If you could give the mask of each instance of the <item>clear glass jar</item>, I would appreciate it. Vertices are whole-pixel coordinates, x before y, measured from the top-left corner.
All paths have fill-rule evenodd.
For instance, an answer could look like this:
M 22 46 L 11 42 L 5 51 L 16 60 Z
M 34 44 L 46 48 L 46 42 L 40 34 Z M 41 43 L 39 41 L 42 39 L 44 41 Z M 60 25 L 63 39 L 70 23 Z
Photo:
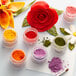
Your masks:
M 18 49 L 14 50 L 11 54 L 11 58 L 10 59 L 11 63 L 15 65 L 16 66 L 20 66 L 24 64 L 26 59 L 26 55 L 24 51 L 20 49 Z
M 64 20 L 67 22 L 70 23 L 70 22 L 73 22 L 76 19 L 76 12 L 75 13 L 69 12 L 72 11 L 74 9 L 76 10 L 76 8 L 72 6 L 68 6 L 63 14 L 63 18 L 64 18 Z M 69 10 L 71 10 L 69 11 Z
M 55 51 L 60 52 L 65 52 L 67 49 L 67 39 L 63 36 L 58 36 L 54 38 L 52 43 L 52 47 Z M 61 38 L 65 41 L 65 45 L 61 46 L 57 45 L 55 41 L 57 38 Z
M 35 28 L 27 28 L 24 33 L 23 36 L 24 42 L 29 44 L 33 44 L 37 42 L 39 37 L 38 32 Z M 29 32 L 32 31 L 35 33 L 36 33 L 37 36 L 33 38 L 30 38 L 26 36 L 26 33 Z
M 6 29 L 3 34 L 3 46 L 8 48 L 12 48 L 16 45 L 17 41 L 17 34 L 15 30 L 13 29 Z
M 47 52 L 45 48 L 43 47 L 35 47 L 33 50 L 31 56 L 33 57 L 31 57 L 33 62 L 36 63 L 44 63 L 47 59 Z

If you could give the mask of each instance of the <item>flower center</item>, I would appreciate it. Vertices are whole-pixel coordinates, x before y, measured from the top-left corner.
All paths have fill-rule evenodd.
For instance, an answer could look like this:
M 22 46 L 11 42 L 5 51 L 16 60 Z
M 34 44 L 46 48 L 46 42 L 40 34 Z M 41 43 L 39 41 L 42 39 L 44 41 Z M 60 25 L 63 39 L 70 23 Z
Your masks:
M 75 32 L 73 34 L 76 38 L 76 32 Z
M 41 20 L 44 20 L 45 16 L 46 15 L 41 14 L 37 17 Z

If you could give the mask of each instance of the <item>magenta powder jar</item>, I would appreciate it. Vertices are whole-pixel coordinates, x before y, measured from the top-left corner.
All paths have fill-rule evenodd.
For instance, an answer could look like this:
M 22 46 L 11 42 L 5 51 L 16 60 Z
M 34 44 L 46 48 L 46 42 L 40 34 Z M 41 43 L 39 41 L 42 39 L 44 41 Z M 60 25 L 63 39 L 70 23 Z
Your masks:
M 32 61 L 38 63 L 44 63 L 47 59 L 47 52 L 45 48 L 43 47 L 37 47 L 33 49 L 32 54 Z

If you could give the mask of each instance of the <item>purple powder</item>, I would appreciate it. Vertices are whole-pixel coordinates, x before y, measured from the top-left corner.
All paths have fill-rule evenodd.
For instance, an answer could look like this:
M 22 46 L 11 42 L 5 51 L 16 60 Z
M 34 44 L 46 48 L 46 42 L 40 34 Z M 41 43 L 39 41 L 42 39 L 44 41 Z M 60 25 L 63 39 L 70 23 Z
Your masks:
M 34 56 L 38 58 L 42 58 L 45 57 L 46 53 L 43 49 L 36 49 L 34 52 Z
M 63 69 L 62 63 L 61 59 L 57 57 L 52 57 L 54 58 L 50 61 L 48 61 L 49 63 L 49 70 L 50 68 L 52 72 L 57 72 L 61 70 L 62 69 Z

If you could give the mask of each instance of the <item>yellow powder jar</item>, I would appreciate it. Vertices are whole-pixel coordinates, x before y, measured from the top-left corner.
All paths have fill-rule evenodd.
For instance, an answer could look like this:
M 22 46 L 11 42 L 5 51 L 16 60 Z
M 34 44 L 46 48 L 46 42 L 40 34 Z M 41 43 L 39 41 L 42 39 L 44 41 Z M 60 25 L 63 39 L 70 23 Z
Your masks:
M 15 47 L 14 46 L 17 42 L 17 34 L 15 30 L 13 29 L 6 29 L 3 34 L 3 46 L 9 48 Z

